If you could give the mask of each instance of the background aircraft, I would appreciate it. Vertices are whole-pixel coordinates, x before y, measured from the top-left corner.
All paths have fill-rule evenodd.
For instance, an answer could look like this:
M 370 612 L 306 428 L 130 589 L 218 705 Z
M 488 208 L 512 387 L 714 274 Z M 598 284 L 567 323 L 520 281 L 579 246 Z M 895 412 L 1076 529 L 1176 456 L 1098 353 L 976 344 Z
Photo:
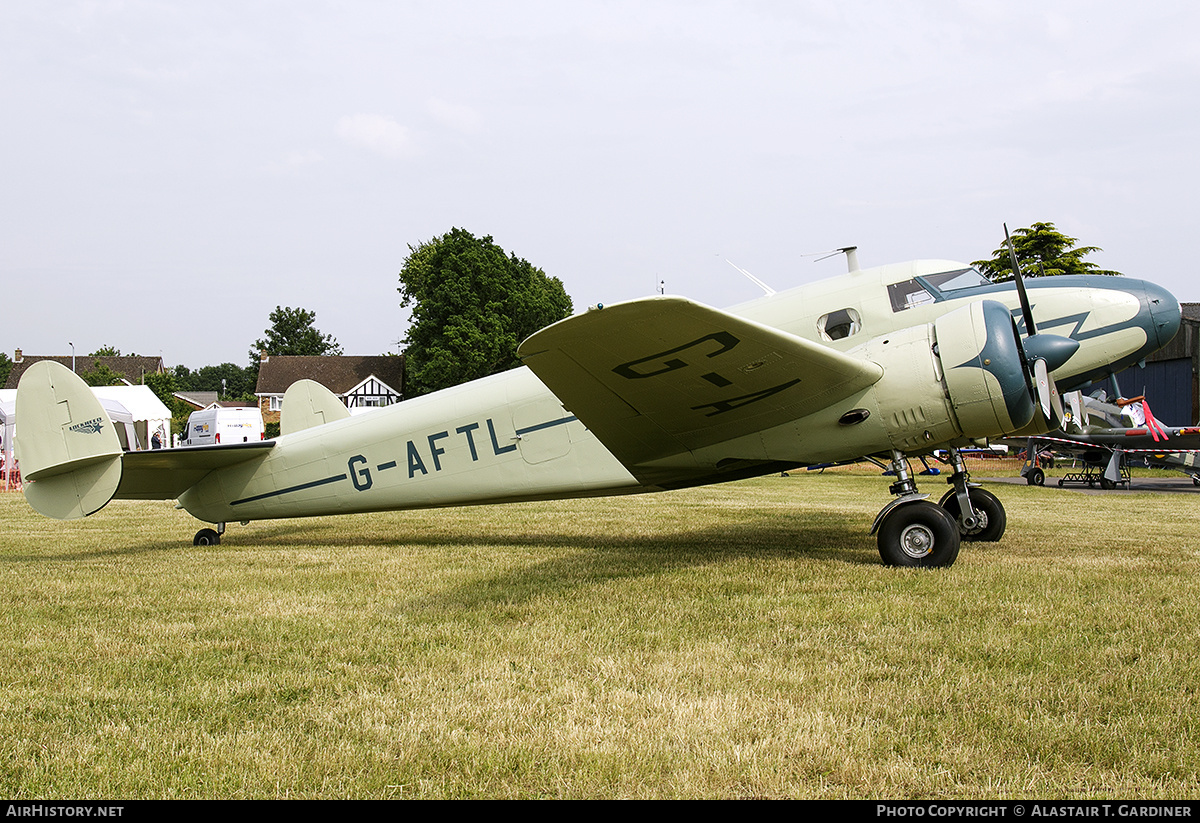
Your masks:
M 1049 452 L 1071 455 L 1083 464 L 1082 471 L 1070 471 L 1058 480 L 1058 486 L 1076 482 L 1109 490 L 1130 482 L 1128 462 L 1130 457 L 1191 475 L 1195 483 L 1199 472 L 1195 453 L 1200 450 L 1200 426 L 1180 427 L 1165 426 L 1156 419 L 1144 397 L 1121 398 L 1114 379 L 1115 399 L 1110 401 L 1103 389 L 1088 397 L 1077 391 L 1065 396 L 1067 411 L 1062 428 L 1054 432 L 1029 437 L 1025 442 L 1026 459 L 1020 473 L 1030 485 L 1045 485 L 1045 471 L 1039 464 L 1041 456 Z
M 66 368 L 47 360 L 27 370 L 17 393 L 18 446 L 28 500 L 40 513 L 59 518 L 87 517 L 113 499 L 172 499 L 199 519 L 217 525 L 197 532 L 195 544 L 218 543 L 226 522 L 658 491 L 779 472 L 781 468 L 871 458 L 892 466 L 894 499 L 882 508 L 871 529 L 885 564 L 941 567 L 954 562 L 962 540 L 999 540 L 1007 525 L 1000 500 L 970 481 L 959 450 L 1002 435 L 1042 433 L 1058 427 L 1063 415 L 1057 385 L 1083 384 L 1132 364 L 1167 343 L 1180 327 L 1180 307 L 1174 296 L 1146 281 L 1099 276 L 1058 277 L 994 285 L 964 263 L 919 261 L 864 270 L 769 295 L 723 312 L 676 296 L 656 296 L 611 306 L 596 306 L 534 334 L 519 347 L 526 366 L 354 417 L 327 390 L 304 380 L 285 394 L 280 438 L 258 443 L 123 453 L 106 416 L 82 382 Z M 937 504 L 919 492 L 907 459 L 946 450 L 950 488 Z

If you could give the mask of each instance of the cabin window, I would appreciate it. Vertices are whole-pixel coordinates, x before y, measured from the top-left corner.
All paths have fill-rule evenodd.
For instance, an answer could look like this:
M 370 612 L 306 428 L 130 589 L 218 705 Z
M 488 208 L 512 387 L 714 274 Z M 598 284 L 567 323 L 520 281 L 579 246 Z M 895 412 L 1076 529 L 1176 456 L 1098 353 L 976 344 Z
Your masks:
M 935 297 L 916 279 L 888 285 L 888 291 L 893 311 L 897 312 L 918 306 L 935 302 Z
M 857 333 L 861 328 L 861 319 L 857 311 L 847 308 L 828 313 L 821 317 L 818 322 L 819 331 L 824 339 L 831 340 L 840 340 Z

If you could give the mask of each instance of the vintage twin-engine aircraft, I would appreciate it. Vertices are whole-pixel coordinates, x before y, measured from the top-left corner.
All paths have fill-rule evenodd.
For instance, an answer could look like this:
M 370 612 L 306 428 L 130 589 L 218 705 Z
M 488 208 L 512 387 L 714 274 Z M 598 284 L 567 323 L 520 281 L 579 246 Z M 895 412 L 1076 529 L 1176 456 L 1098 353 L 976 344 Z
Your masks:
M 1007 521 L 999 500 L 969 480 L 959 449 L 1002 435 L 1055 429 L 1062 413 L 1055 383 L 1084 383 L 1136 362 L 1171 340 L 1181 322 L 1179 304 L 1168 292 L 1147 282 L 1115 277 L 1054 277 L 1023 284 L 992 284 L 965 263 L 923 261 L 863 270 L 777 293 L 722 311 L 676 296 L 657 296 L 591 309 L 538 331 L 519 347 L 526 366 L 354 417 L 329 391 L 305 380 L 284 395 L 280 437 L 268 442 L 122 453 L 106 415 L 81 380 L 56 362 L 44 361 L 26 370 L 17 393 L 18 447 L 29 503 L 48 517 L 75 518 L 92 514 L 112 499 L 171 499 L 202 521 L 217 524 L 196 534 L 196 544 L 216 544 L 226 522 L 661 491 L 749 477 L 806 465 L 873 459 L 894 468 L 893 501 L 882 509 L 872 529 L 885 564 L 944 567 L 956 560 L 961 540 L 997 540 Z M 906 457 L 948 452 L 951 488 L 937 505 L 919 494 Z

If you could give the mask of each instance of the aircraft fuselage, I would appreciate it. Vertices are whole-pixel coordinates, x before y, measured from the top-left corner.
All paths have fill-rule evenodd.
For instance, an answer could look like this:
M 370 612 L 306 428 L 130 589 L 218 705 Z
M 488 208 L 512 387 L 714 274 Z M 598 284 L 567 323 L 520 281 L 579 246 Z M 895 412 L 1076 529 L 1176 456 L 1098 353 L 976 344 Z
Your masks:
M 215 471 L 178 497 L 180 504 L 199 519 L 216 522 L 630 493 L 663 489 L 765 473 L 781 466 L 841 461 L 896 449 L 916 454 L 970 442 L 975 435 L 961 430 L 953 399 L 947 396 L 932 323 L 950 311 L 983 299 L 1000 301 L 1019 319 L 1019 302 L 1014 284 L 976 283 L 967 265 L 946 261 L 922 261 L 852 273 L 742 304 L 729 313 L 887 366 L 884 378 L 838 403 L 739 438 L 694 448 L 630 470 L 527 368 L 520 368 L 348 419 L 282 436 L 263 458 Z M 1057 277 L 1028 283 L 1037 329 L 1077 340 L 1080 348 L 1053 376 L 1067 388 L 1134 363 L 1168 342 L 1179 326 L 1179 306 L 1172 296 L 1151 283 L 1111 277 Z M 850 409 L 865 415 L 864 425 L 838 425 Z

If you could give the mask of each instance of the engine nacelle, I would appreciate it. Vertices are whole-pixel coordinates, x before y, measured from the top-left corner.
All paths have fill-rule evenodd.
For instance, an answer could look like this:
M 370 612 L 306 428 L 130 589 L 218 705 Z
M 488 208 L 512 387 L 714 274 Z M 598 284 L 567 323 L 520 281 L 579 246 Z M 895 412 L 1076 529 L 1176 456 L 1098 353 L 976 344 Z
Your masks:
M 934 335 L 948 395 L 960 429 L 965 435 L 973 438 L 1003 435 L 1026 429 L 1036 418 L 1040 420 L 1017 328 L 1007 307 L 998 302 L 986 300 L 968 305 L 940 317 L 934 324 Z

